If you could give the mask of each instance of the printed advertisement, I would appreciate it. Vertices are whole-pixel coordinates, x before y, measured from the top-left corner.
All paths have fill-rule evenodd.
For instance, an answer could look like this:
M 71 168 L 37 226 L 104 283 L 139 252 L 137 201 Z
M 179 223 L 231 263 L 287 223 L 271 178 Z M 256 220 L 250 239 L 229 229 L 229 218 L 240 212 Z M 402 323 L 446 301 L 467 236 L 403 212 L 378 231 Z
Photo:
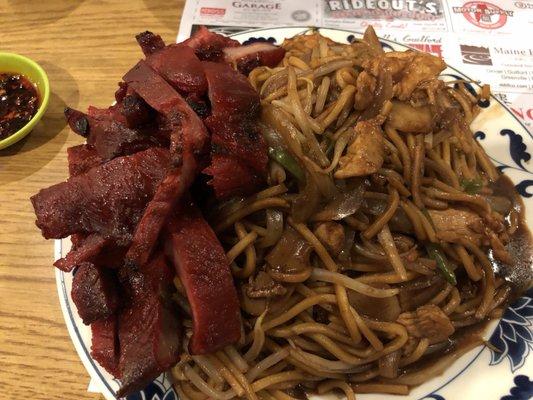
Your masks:
M 200 26 L 204 25 L 217 32 L 229 35 L 252 29 L 271 27 L 295 26 L 335 28 L 361 33 L 369 25 L 373 25 L 379 36 L 444 58 L 449 65 L 476 79 L 490 84 L 493 91 L 531 131 L 533 124 L 533 42 L 525 39 L 533 32 L 533 0 L 496 0 L 484 1 L 452 0 L 223 0 L 187 0 L 179 28 L 178 41 L 185 39 Z
M 442 2 L 438 0 L 342 0 L 327 0 L 322 2 L 322 12 L 321 26 L 360 30 L 364 30 L 369 25 L 373 25 L 376 30 L 385 29 L 398 29 L 447 31 L 447 26 Z
M 533 2 L 529 1 L 497 0 L 499 1 L 470 1 L 448 0 L 447 4 L 450 15 L 450 19 L 451 27 L 454 32 L 472 32 L 481 33 L 485 35 L 497 35 L 524 34 L 533 30 Z
M 318 0 L 199 0 L 193 0 L 186 3 L 181 21 L 178 38 L 179 41 L 189 37 L 193 25 L 225 26 L 243 27 L 248 28 L 253 27 L 288 26 L 318 26 L 319 22 Z
M 505 40 L 494 40 L 490 41 L 479 39 L 464 40 L 464 35 L 454 35 L 454 39 L 449 41 L 445 58 L 449 64 L 458 66 L 464 73 L 477 79 L 490 83 L 493 90 L 498 92 L 521 93 L 533 93 L 533 45 Z

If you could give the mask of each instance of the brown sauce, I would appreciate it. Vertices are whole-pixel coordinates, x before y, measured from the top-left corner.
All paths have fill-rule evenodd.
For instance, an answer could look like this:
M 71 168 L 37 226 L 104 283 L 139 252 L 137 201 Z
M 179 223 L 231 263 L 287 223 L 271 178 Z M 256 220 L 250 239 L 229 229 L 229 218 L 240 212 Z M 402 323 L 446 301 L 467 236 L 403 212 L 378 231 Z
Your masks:
M 505 196 L 511 201 L 514 211 L 519 215 L 518 222 L 518 228 L 511 237 L 510 241 L 506 247 L 513 260 L 512 264 L 505 264 L 495 259 L 489 254 L 496 275 L 503 277 L 509 282 L 513 290 L 512 294 L 512 298 L 516 298 L 530 288 L 533 277 L 533 251 L 531 234 L 525 220 L 525 208 L 522 200 L 520 196 L 516 191 L 512 182 L 507 176 L 501 175 L 499 179 L 491 185 L 495 195 Z
M 414 364 L 400 371 L 400 375 L 408 375 L 426 370 L 427 374 L 424 379 L 425 381 L 446 372 L 446 370 L 452 362 L 474 348 L 484 343 L 484 334 L 491 320 L 485 320 L 476 324 L 462 328 L 452 336 L 445 342 L 432 345 L 433 348 Z M 439 365 L 437 364 L 442 363 L 440 368 L 436 371 L 430 372 L 431 367 Z M 416 386 L 422 382 L 412 385 Z
M 19 130 L 29 122 L 37 112 L 39 105 L 39 98 L 38 93 L 35 87 L 27 78 L 20 74 L 0 73 L 0 140 L 8 137 Z

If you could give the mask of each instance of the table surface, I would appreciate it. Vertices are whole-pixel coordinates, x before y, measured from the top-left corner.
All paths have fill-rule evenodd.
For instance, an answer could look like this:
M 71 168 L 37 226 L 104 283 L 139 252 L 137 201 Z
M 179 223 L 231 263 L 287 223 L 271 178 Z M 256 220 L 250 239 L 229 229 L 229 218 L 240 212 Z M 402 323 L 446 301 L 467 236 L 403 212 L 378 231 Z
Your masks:
M 179 0 L 123 0 L 119 1 L 73 0 L 0 0 L 0 51 L 9 51 L 28 56 L 38 62 L 48 73 L 51 87 L 50 105 L 47 112 L 35 130 L 22 141 L 0 152 L 0 399 L 99 399 L 99 395 L 86 393 L 89 378 L 71 343 L 61 312 L 54 279 L 53 258 L 53 242 L 44 240 L 34 223 L 35 218 L 29 197 L 42 188 L 61 181 L 67 177 L 66 148 L 80 143 L 84 140 L 70 131 L 64 122 L 63 111 L 66 105 L 84 110 L 90 105 L 103 107 L 111 104 L 116 86 L 122 75 L 142 57 L 134 37 L 136 33 L 146 30 L 157 32 L 169 43 L 175 40 L 184 2 Z

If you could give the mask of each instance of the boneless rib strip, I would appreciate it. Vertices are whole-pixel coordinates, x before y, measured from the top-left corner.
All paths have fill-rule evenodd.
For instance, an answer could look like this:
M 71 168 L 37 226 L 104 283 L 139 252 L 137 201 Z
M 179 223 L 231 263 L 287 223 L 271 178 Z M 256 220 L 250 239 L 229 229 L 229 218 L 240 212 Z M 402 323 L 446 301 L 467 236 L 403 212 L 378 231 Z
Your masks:
M 173 270 L 167 265 L 163 254 L 156 254 L 150 261 L 138 270 L 127 268 L 123 271 L 124 286 L 129 298 L 129 305 L 120 312 L 118 320 L 118 335 L 120 347 L 119 372 L 122 385 L 118 395 L 120 396 L 141 389 L 156 377 L 176 363 L 179 358 L 179 349 L 181 334 L 181 329 L 177 314 L 170 300 L 168 290 L 172 282 Z
M 180 155 L 180 163 L 169 171 L 150 202 L 137 227 L 129 250 L 126 257 L 130 262 L 142 265 L 148 258 L 158 237 L 165 220 L 178 200 L 183 196 L 193 182 L 198 171 L 197 157 L 203 152 L 208 139 L 208 135 L 204 124 L 184 100 L 174 89 L 142 60 L 124 76 L 124 80 L 153 108 L 168 118 L 172 127 L 171 142 Z
M 189 351 L 193 354 L 202 354 L 211 353 L 239 340 L 241 331 L 240 310 L 236 291 L 232 278 L 228 260 L 223 249 L 213 231 L 196 207 L 188 202 L 179 212 L 175 214 L 166 226 L 167 234 L 165 246 L 166 252 L 172 259 L 178 275 L 185 288 L 193 316 L 193 333 L 189 345 Z
M 213 177 L 211 183 L 218 198 L 222 198 L 252 191 L 261 180 L 265 173 L 267 162 L 266 146 L 256 124 L 259 110 L 259 96 L 244 76 L 235 71 L 228 65 L 204 61 L 203 66 L 208 84 L 208 92 L 212 113 L 205 121 L 212 135 L 211 165 L 204 172 Z M 237 174 L 232 174 L 232 166 L 237 166 Z
M 31 198 L 37 218 L 36 223 L 45 238 L 62 238 L 78 232 L 98 233 L 105 238 L 112 238 L 118 241 L 128 241 L 148 202 L 152 197 L 163 178 L 170 164 L 170 158 L 168 150 L 160 148 L 152 148 L 129 156 L 116 158 L 102 165 L 93 168 L 82 174 L 71 177 L 66 181 L 42 190 Z

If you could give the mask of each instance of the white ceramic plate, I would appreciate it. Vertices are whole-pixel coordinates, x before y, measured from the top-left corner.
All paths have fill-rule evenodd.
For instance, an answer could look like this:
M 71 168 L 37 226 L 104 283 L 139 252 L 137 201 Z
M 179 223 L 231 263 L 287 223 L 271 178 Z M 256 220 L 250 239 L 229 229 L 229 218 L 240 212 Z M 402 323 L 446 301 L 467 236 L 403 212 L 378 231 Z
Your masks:
M 358 399 L 372 400 L 383 399 L 418 399 L 451 400 L 456 399 L 513 400 L 530 399 L 533 395 L 533 385 L 528 376 L 533 374 L 533 357 L 529 356 L 533 344 L 533 290 L 531 289 L 508 309 L 499 323 L 492 323 L 485 337 L 502 352 L 497 353 L 485 346 L 474 349 L 456 361 L 445 373 L 414 389 L 409 396 L 357 395 Z M 528 221 L 533 221 L 533 192 L 528 192 L 529 187 L 533 185 L 533 169 L 528 165 L 533 147 L 533 137 L 508 109 L 492 97 L 480 115 L 473 124 L 475 135 L 496 165 L 513 180 L 526 205 L 526 216 Z M 90 357 L 91 337 L 90 328 L 84 325 L 78 315 L 70 295 L 72 276 L 56 269 L 57 286 L 62 309 L 71 338 L 86 369 L 107 400 L 113 399 L 120 384 Z M 309 29 L 292 27 L 245 31 L 232 36 L 240 42 L 266 40 L 280 44 L 285 38 L 304 33 Z M 127 400 L 175 400 L 179 398 L 163 374 L 141 392 L 128 396 Z M 320 33 L 338 42 L 346 42 L 362 37 L 361 33 L 330 29 L 320 29 Z M 69 239 L 56 242 L 55 257 L 59 258 L 65 255 L 70 247 Z M 443 73 L 444 79 L 469 78 L 450 66 Z M 407 46 L 387 40 L 382 40 L 385 50 L 406 50 Z

